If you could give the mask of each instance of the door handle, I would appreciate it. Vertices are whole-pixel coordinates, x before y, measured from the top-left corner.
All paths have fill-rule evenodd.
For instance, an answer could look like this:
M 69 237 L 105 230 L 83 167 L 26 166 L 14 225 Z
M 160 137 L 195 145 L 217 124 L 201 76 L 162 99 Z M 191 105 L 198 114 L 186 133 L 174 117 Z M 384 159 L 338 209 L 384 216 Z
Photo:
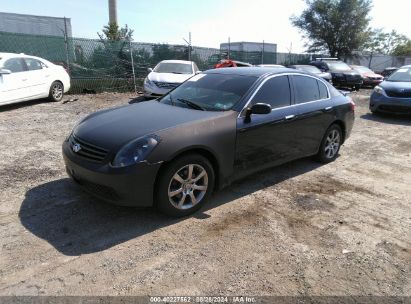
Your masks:
M 285 115 L 285 120 L 291 120 L 295 118 L 297 116 L 293 115 L 287 115 L 286 117 Z
M 332 110 L 333 108 L 334 107 L 330 106 L 323 109 L 324 112 L 328 112 Z

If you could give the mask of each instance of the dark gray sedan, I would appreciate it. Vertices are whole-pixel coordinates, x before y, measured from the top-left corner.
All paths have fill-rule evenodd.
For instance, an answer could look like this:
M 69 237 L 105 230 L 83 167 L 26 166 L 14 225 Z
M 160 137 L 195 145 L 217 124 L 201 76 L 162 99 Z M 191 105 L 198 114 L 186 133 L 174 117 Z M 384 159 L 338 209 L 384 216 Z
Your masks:
M 116 204 L 132 206 L 156 206 L 162 211 L 173 216 L 184 216 L 196 211 L 207 201 L 214 189 L 226 186 L 234 180 L 254 172 L 300 158 L 314 155 L 320 162 L 331 162 L 336 158 L 341 146 L 351 133 L 354 117 L 354 105 L 351 99 L 343 95 L 323 79 L 291 69 L 253 68 L 225 68 L 206 71 L 194 76 L 160 99 L 127 105 L 94 113 L 88 116 L 76 126 L 63 144 L 63 154 L 68 174 L 79 184 L 98 197 Z

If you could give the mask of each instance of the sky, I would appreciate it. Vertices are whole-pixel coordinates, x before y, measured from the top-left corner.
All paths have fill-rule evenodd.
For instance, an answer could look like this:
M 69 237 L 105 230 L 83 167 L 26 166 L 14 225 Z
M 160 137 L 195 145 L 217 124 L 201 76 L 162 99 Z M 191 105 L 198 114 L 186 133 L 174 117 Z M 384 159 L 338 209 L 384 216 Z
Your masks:
M 118 23 L 122 25 L 126 24 L 134 30 L 134 41 L 156 43 L 163 43 L 184 44 L 183 38 L 188 39 L 188 33 L 192 32 L 192 45 L 219 48 L 220 43 L 226 42 L 230 36 L 231 42 L 246 41 L 276 43 L 280 52 L 304 52 L 304 41 L 300 32 L 292 26 L 289 18 L 293 15 L 299 15 L 305 7 L 305 1 L 301 0 L 175 0 L 117 0 L 118 8 Z M 98 38 L 97 33 L 108 21 L 108 0 L 0 0 L 0 11 L 17 13 L 71 18 L 73 36 L 85 38 Z M 380 28 L 390 31 L 394 29 L 411 38 L 411 29 L 409 15 L 409 0 L 374 0 L 370 15 L 372 19 L 370 26 L 374 28 Z

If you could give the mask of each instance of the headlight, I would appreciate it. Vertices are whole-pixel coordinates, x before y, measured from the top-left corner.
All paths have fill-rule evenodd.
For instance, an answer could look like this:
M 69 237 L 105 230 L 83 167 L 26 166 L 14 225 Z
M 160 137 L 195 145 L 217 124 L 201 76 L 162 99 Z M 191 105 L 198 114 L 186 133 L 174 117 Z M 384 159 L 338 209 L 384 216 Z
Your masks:
M 148 136 L 134 140 L 122 147 L 115 157 L 112 163 L 113 167 L 124 167 L 128 166 L 144 161 L 146 158 L 157 145 L 159 142 L 159 138 L 154 136 Z
M 375 86 L 374 88 L 374 92 L 378 94 L 384 94 L 384 90 L 383 88 L 379 86 Z
M 146 77 L 144 81 L 144 84 L 148 86 L 154 86 L 154 83 L 152 81 L 147 78 L 149 77 Z

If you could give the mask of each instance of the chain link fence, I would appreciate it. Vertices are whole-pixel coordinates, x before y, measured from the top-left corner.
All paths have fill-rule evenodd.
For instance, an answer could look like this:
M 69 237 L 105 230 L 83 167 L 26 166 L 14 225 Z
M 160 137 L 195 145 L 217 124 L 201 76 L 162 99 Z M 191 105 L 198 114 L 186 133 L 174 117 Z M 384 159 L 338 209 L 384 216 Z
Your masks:
M 312 59 L 322 55 L 285 53 L 261 51 L 260 52 L 232 51 L 228 54 L 226 49 L 220 49 L 191 46 L 191 53 L 188 46 L 182 45 L 157 44 L 125 41 L 113 41 L 77 38 L 68 38 L 53 36 L 42 36 L 12 33 L 0 31 L 0 52 L 23 53 L 40 57 L 65 67 L 71 78 L 72 87 L 70 92 L 75 93 L 113 91 L 126 91 L 141 90 L 144 79 L 148 73 L 147 68 L 152 68 L 160 61 L 169 59 L 186 60 L 191 56 L 191 60 L 195 62 L 202 71 L 213 68 L 220 60 L 228 58 L 253 64 L 280 64 L 285 66 L 295 64 L 308 64 Z M 368 59 L 362 59 L 365 63 Z

